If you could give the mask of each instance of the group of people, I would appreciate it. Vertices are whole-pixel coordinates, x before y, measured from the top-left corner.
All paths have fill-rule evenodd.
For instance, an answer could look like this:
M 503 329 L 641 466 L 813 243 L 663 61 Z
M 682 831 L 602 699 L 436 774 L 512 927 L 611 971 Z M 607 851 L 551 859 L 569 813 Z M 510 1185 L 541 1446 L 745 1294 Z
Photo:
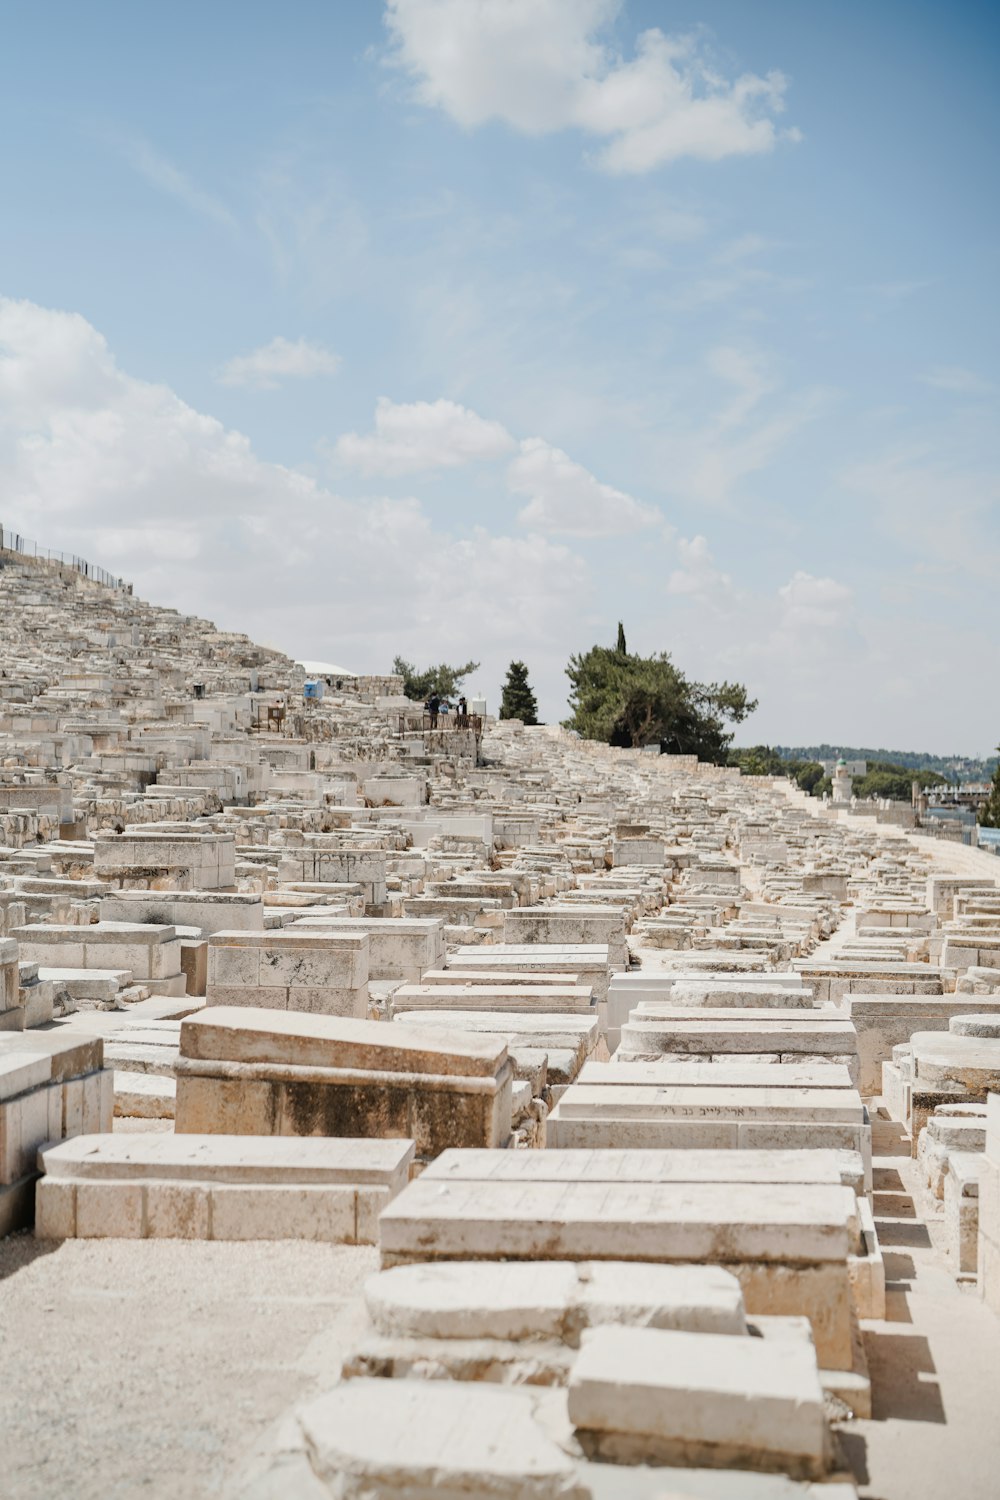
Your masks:
M 445 697 L 436 693 L 432 693 L 425 702 L 424 708 L 430 719 L 430 729 L 438 729 L 439 721 L 442 717 L 447 721 L 450 715 L 454 712 L 456 716 L 455 728 L 464 728 L 468 727 L 468 706 L 465 695 L 460 696 L 454 705 Z

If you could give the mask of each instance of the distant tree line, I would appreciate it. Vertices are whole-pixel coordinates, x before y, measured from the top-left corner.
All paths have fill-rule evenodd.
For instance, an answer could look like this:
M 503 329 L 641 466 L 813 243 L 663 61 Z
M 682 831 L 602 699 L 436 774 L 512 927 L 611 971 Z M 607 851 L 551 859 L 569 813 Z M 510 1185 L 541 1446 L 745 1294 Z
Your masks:
M 888 766 L 902 770 L 934 771 L 950 782 L 962 779 L 982 780 L 989 777 L 998 763 L 996 758 L 981 760 L 959 755 L 941 756 L 925 752 L 903 751 L 823 744 L 806 747 L 773 746 L 773 753 L 785 761 L 806 763 L 834 760 L 841 756 L 846 760 L 865 760 L 869 765 Z M 961 771 L 956 770 L 956 763 L 962 767 Z
M 735 749 L 730 752 L 729 764 L 740 766 L 745 774 L 789 777 L 812 796 L 821 797 L 832 792 L 832 780 L 818 760 L 792 756 L 777 747 L 759 745 L 754 747 Z M 852 794 L 860 800 L 877 799 L 909 801 L 912 794 L 912 784 L 915 780 L 922 789 L 948 784 L 948 778 L 932 770 L 911 768 L 901 763 L 874 759 L 868 761 L 866 775 L 852 777 Z M 865 758 L 852 750 L 845 758 Z

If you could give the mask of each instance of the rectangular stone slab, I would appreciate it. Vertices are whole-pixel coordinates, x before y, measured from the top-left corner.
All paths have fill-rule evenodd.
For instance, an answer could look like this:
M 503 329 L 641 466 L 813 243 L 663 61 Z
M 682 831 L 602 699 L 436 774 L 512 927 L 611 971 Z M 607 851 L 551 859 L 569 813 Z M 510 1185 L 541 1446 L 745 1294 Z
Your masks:
M 0 1037 L 0 1102 L 41 1084 L 75 1078 L 101 1068 L 103 1061 L 103 1043 L 102 1038 L 60 1028 L 52 1031 L 34 1030 L 22 1033 L 3 1033 Z
M 847 1188 L 807 1185 L 491 1184 L 426 1182 L 418 1179 L 384 1212 L 380 1226 L 382 1266 L 457 1260 L 622 1260 L 717 1264 L 732 1272 L 740 1283 L 749 1314 L 809 1317 L 822 1368 L 850 1369 L 854 1355 L 849 1245 L 857 1230 L 854 1194 Z
M 421 983 L 431 985 L 480 985 L 515 984 L 521 986 L 543 987 L 551 985 L 572 987 L 579 983 L 577 973 L 570 971 L 535 972 L 498 969 L 494 970 L 487 966 L 480 970 L 467 967 L 434 969 L 423 972 Z
M 574 1046 L 578 1043 L 589 1051 L 599 1042 L 599 1023 L 596 1015 L 583 1016 L 534 1012 L 509 1015 L 499 1011 L 476 1011 L 406 1013 L 396 1018 L 397 1024 L 415 1025 L 432 1029 L 482 1032 L 521 1037 L 535 1046 L 544 1046 L 547 1042 L 560 1047 Z
M 680 1029 L 693 1032 L 699 1029 L 711 1030 L 717 1027 L 721 1030 L 743 1027 L 760 1031 L 791 1032 L 802 1029 L 814 1031 L 829 1027 L 843 1031 L 850 1028 L 850 1021 L 834 1006 L 779 1008 L 743 1006 L 737 1008 L 712 1006 L 693 1008 L 679 1005 L 670 1001 L 640 1001 L 629 1016 L 632 1023 L 644 1022 L 675 1023 Z
M 506 1153 L 472 1149 L 451 1149 L 441 1154 L 422 1174 L 425 1180 L 496 1182 L 651 1182 L 655 1183 L 682 1182 L 812 1183 L 833 1186 L 849 1186 L 856 1192 L 862 1191 L 863 1167 L 859 1153 L 820 1148 L 811 1150 L 696 1150 L 685 1151 L 626 1149 L 554 1150 Z
M 560 1103 L 549 1114 L 546 1124 L 547 1145 L 553 1149 L 568 1150 L 591 1149 L 642 1149 L 807 1150 L 821 1148 L 839 1149 L 859 1153 L 864 1163 L 866 1191 L 871 1189 L 871 1127 L 867 1122 L 860 1124 L 839 1122 L 787 1121 L 768 1119 L 740 1119 L 696 1118 L 655 1115 L 622 1118 L 606 1111 L 563 1117 Z
M 828 1053 L 835 1056 L 848 1056 L 857 1052 L 857 1039 L 853 1024 L 843 1021 L 784 1021 L 776 1023 L 753 1018 L 725 1021 L 709 1018 L 697 1021 L 662 1018 L 633 1018 L 622 1029 L 620 1053 L 627 1058 L 629 1052 L 689 1052 L 693 1054 L 742 1053 Z
M 744 1337 L 747 1329 L 742 1296 L 736 1277 L 719 1267 L 664 1265 L 637 1262 L 483 1261 L 452 1261 L 390 1268 L 368 1278 L 363 1292 L 373 1328 L 381 1335 L 406 1338 L 527 1340 L 535 1348 L 540 1337 L 575 1346 L 584 1327 L 616 1322 Z
M 679 968 L 674 971 L 641 970 L 636 972 L 614 974 L 611 978 L 608 991 L 608 1021 L 610 1034 L 616 1040 L 621 1026 L 635 1007 L 645 1001 L 671 1003 L 671 994 L 675 984 L 690 983 L 698 987 L 712 986 L 715 982 L 748 990 L 761 986 L 770 992 L 776 989 L 789 991 L 789 1004 L 812 1003 L 812 990 L 803 986 L 801 975 L 785 973 L 722 972 L 717 974 Z
M 116 1117 L 125 1117 L 155 1119 L 174 1119 L 176 1112 L 176 1082 L 172 1077 L 142 1072 L 115 1070 L 114 1075 L 114 1112 Z
M 728 974 L 722 972 L 707 974 L 703 971 L 686 970 L 681 966 L 668 971 L 642 970 L 613 975 L 611 986 L 615 992 L 630 990 L 644 991 L 648 989 L 667 998 L 676 985 L 691 985 L 698 989 L 722 987 L 744 989 L 763 987 L 770 991 L 776 988 L 807 996 L 811 993 L 799 972 L 743 972 Z
M 178 1060 L 176 1128 L 181 1133 L 398 1138 L 414 1139 L 420 1160 L 428 1160 L 450 1145 L 506 1146 L 511 1132 L 514 1067 L 501 1037 L 421 1030 L 414 1027 L 276 1012 L 208 1009 L 197 1018 L 198 1031 L 186 1039 L 184 1023 Z
M 102 1066 L 103 1040 L 61 1029 L 0 1034 L 0 1191 L 4 1196 L 0 1211 L 1 1234 L 31 1221 L 37 1151 L 41 1145 L 86 1131 L 110 1131 L 113 1117 L 113 1075 Z
M 800 1477 L 818 1477 L 825 1468 L 827 1439 L 823 1399 L 813 1346 L 803 1339 L 720 1339 L 717 1335 L 671 1330 L 604 1327 L 585 1332 L 568 1384 L 568 1413 L 576 1431 L 599 1439 L 591 1444 L 582 1436 L 585 1450 L 599 1456 L 668 1461 L 787 1468 Z M 620 1445 L 602 1440 L 619 1437 L 646 1440 Z
M 418 1026 L 390 1027 L 382 1023 L 327 1016 L 235 1007 L 209 1007 L 181 1023 L 180 1057 L 200 1060 L 282 1064 L 322 1068 L 365 1069 L 413 1073 L 494 1076 L 507 1058 L 506 1044 L 494 1038 L 456 1032 L 422 1032 Z
M 736 1088 L 790 1088 L 854 1089 L 848 1068 L 840 1063 L 821 1061 L 797 1061 L 775 1066 L 773 1062 L 758 1062 L 740 1059 L 736 1054 L 727 1055 L 723 1060 L 703 1059 L 692 1053 L 690 1061 L 630 1060 L 618 1053 L 610 1063 L 594 1061 L 586 1064 L 579 1077 L 580 1083 L 622 1086 L 626 1084 L 671 1086 L 690 1088 L 712 1085 Z
M 82 1136 L 39 1151 L 39 1167 L 49 1178 L 59 1180 L 179 1180 L 272 1183 L 365 1183 L 382 1185 L 397 1193 L 406 1183 L 414 1154 L 413 1142 L 400 1140 L 189 1135 L 132 1133 Z
M 625 1119 L 639 1119 L 650 1116 L 680 1119 L 823 1123 L 863 1124 L 864 1110 L 860 1098 L 852 1089 L 742 1088 L 708 1085 L 685 1088 L 679 1084 L 662 1085 L 596 1084 L 577 1082 L 569 1087 L 558 1103 L 561 1114 L 566 1118 L 605 1114 Z
M 851 1229 L 856 1222 L 855 1194 L 843 1186 L 803 1184 L 689 1183 L 551 1183 L 493 1182 L 445 1181 L 420 1177 L 411 1183 L 382 1217 L 381 1238 L 383 1266 L 408 1261 L 452 1259 L 622 1259 L 727 1264 L 748 1261 L 776 1264 L 847 1262 Z
M 858 1035 L 858 1047 L 861 1070 L 859 1084 L 862 1094 L 873 1095 L 880 1091 L 882 1064 L 891 1060 L 893 1047 L 910 1041 L 914 1033 L 929 1030 L 947 1032 L 951 1016 L 979 1012 L 1000 1012 L 1000 997 L 952 994 L 941 996 L 871 995 L 854 993 L 844 998 L 844 1008 L 854 1024 Z
M 442 1009 L 482 1009 L 528 1013 L 544 1011 L 584 1014 L 597 1011 L 597 1003 L 591 986 L 571 986 L 469 985 L 401 985 L 392 995 L 393 1012 Z
M 608 948 L 606 943 L 504 943 L 491 944 L 486 949 L 471 945 L 459 945 L 449 953 L 449 959 L 461 960 L 461 967 L 480 967 L 487 964 L 501 966 L 505 960 L 530 960 L 531 966 L 558 968 L 560 957 L 564 962 L 564 967 L 575 971 L 580 963 L 591 966 L 607 962 Z M 510 966 L 517 968 L 528 966 L 521 961 Z
M 694 1007 L 743 1007 L 784 1009 L 812 1005 L 812 997 L 810 989 L 776 984 L 749 984 L 745 979 L 730 981 L 715 981 L 677 980 L 670 989 L 669 1003 L 677 1006 Z
M 540 1394 L 528 1388 L 513 1389 L 463 1382 L 392 1381 L 360 1378 L 348 1381 L 302 1408 L 298 1420 L 312 1460 L 305 1470 L 309 1483 L 289 1491 L 287 1473 L 276 1472 L 274 1493 L 335 1497 L 345 1500 L 477 1500 L 593 1500 L 593 1492 L 576 1461 L 549 1434 L 567 1429 L 564 1409 L 546 1423 L 534 1418 Z M 326 1477 L 322 1487 L 313 1476 L 316 1469 Z M 553 1392 L 540 1397 L 551 1406 Z
M 161 1178 L 131 1180 L 59 1179 L 44 1177 L 37 1187 L 35 1233 L 38 1239 L 92 1238 L 96 1239 L 301 1240 L 353 1244 L 374 1244 L 377 1239 L 378 1216 L 390 1196 L 388 1188 L 375 1184 L 224 1182 Z

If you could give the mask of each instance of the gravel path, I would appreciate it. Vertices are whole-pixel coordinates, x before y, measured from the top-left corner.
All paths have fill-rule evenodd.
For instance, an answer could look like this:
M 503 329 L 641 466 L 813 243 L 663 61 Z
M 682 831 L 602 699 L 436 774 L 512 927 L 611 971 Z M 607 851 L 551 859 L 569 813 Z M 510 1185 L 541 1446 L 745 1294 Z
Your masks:
M 292 1403 L 335 1378 L 345 1337 L 359 1323 L 358 1291 L 378 1262 L 375 1249 L 288 1242 L 242 1244 L 169 1241 L 69 1241 L 48 1246 L 23 1233 L 0 1242 L 0 1490 L 4 1500 L 50 1500 L 59 1495 L 81 1500 L 216 1496 Z

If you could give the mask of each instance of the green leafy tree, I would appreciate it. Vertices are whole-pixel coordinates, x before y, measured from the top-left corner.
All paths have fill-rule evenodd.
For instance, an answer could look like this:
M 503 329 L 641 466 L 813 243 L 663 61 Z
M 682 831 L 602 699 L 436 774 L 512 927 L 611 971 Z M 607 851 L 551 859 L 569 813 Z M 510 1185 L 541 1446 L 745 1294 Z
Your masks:
M 616 651 L 623 657 L 627 656 L 627 649 L 626 638 L 623 623 L 619 620 L 618 625 Z
M 393 662 L 393 674 L 403 677 L 404 695 L 413 702 L 424 702 L 433 693 L 449 699 L 456 696 L 465 677 L 478 669 L 479 662 L 470 661 L 461 666 L 451 666 L 443 663 L 421 671 L 398 655 Z
M 815 761 L 804 763 L 801 769 L 795 775 L 796 783 L 801 789 L 814 796 L 818 795 L 817 790 L 818 785 L 825 779 L 825 773 L 822 765 Z
M 499 715 L 500 719 L 514 719 L 522 721 L 526 725 L 534 725 L 538 724 L 537 713 L 537 701 L 528 679 L 528 669 L 522 661 L 511 661 L 503 687 Z
M 777 749 L 764 744 L 752 747 L 734 748 L 729 753 L 728 763 L 739 767 L 746 775 L 761 775 L 791 777 L 803 791 L 811 793 L 824 776 L 823 767 L 818 763 L 786 757 Z
M 921 789 L 946 784 L 946 778 L 932 770 L 914 770 L 898 763 L 874 761 L 868 764 L 865 776 L 852 778 L 853 794 L 861 800 L 880 799 L 903 801 L 911 801 L 913 782 L 917 782 Z
M 665 652 L 646 658 L 619 649 L 625 633 L 621 628 L 615 649 L 595 646 L 584 654 L 572 656 L 566 670 L 571 683 L 570 704 L 572 715 L 564 724 L 586 738 L 631 748 L 658 743 L 666 752 L 697 755 L 699 759 L 725 764 L 733 734 L 726 723 L 739 723 L 757 708 L 742 685 L 727 682 L 707 685 L 689 681 Z
M 739 767 L 745 775 L 764 776 L 789 776 L 791 769 L 790 764 L 784 761 L 780 755 L 769 746 L 759 745 L 754 747 L 734 749 L 729 752 L 728 763 Z
M 990 794 L 978 813 L 978 822 L 981 826 L 991 828 L 1000 828 L 1000 759 L 993 774 Z M 1000 755 L 1000 746 L 997 753 Z

